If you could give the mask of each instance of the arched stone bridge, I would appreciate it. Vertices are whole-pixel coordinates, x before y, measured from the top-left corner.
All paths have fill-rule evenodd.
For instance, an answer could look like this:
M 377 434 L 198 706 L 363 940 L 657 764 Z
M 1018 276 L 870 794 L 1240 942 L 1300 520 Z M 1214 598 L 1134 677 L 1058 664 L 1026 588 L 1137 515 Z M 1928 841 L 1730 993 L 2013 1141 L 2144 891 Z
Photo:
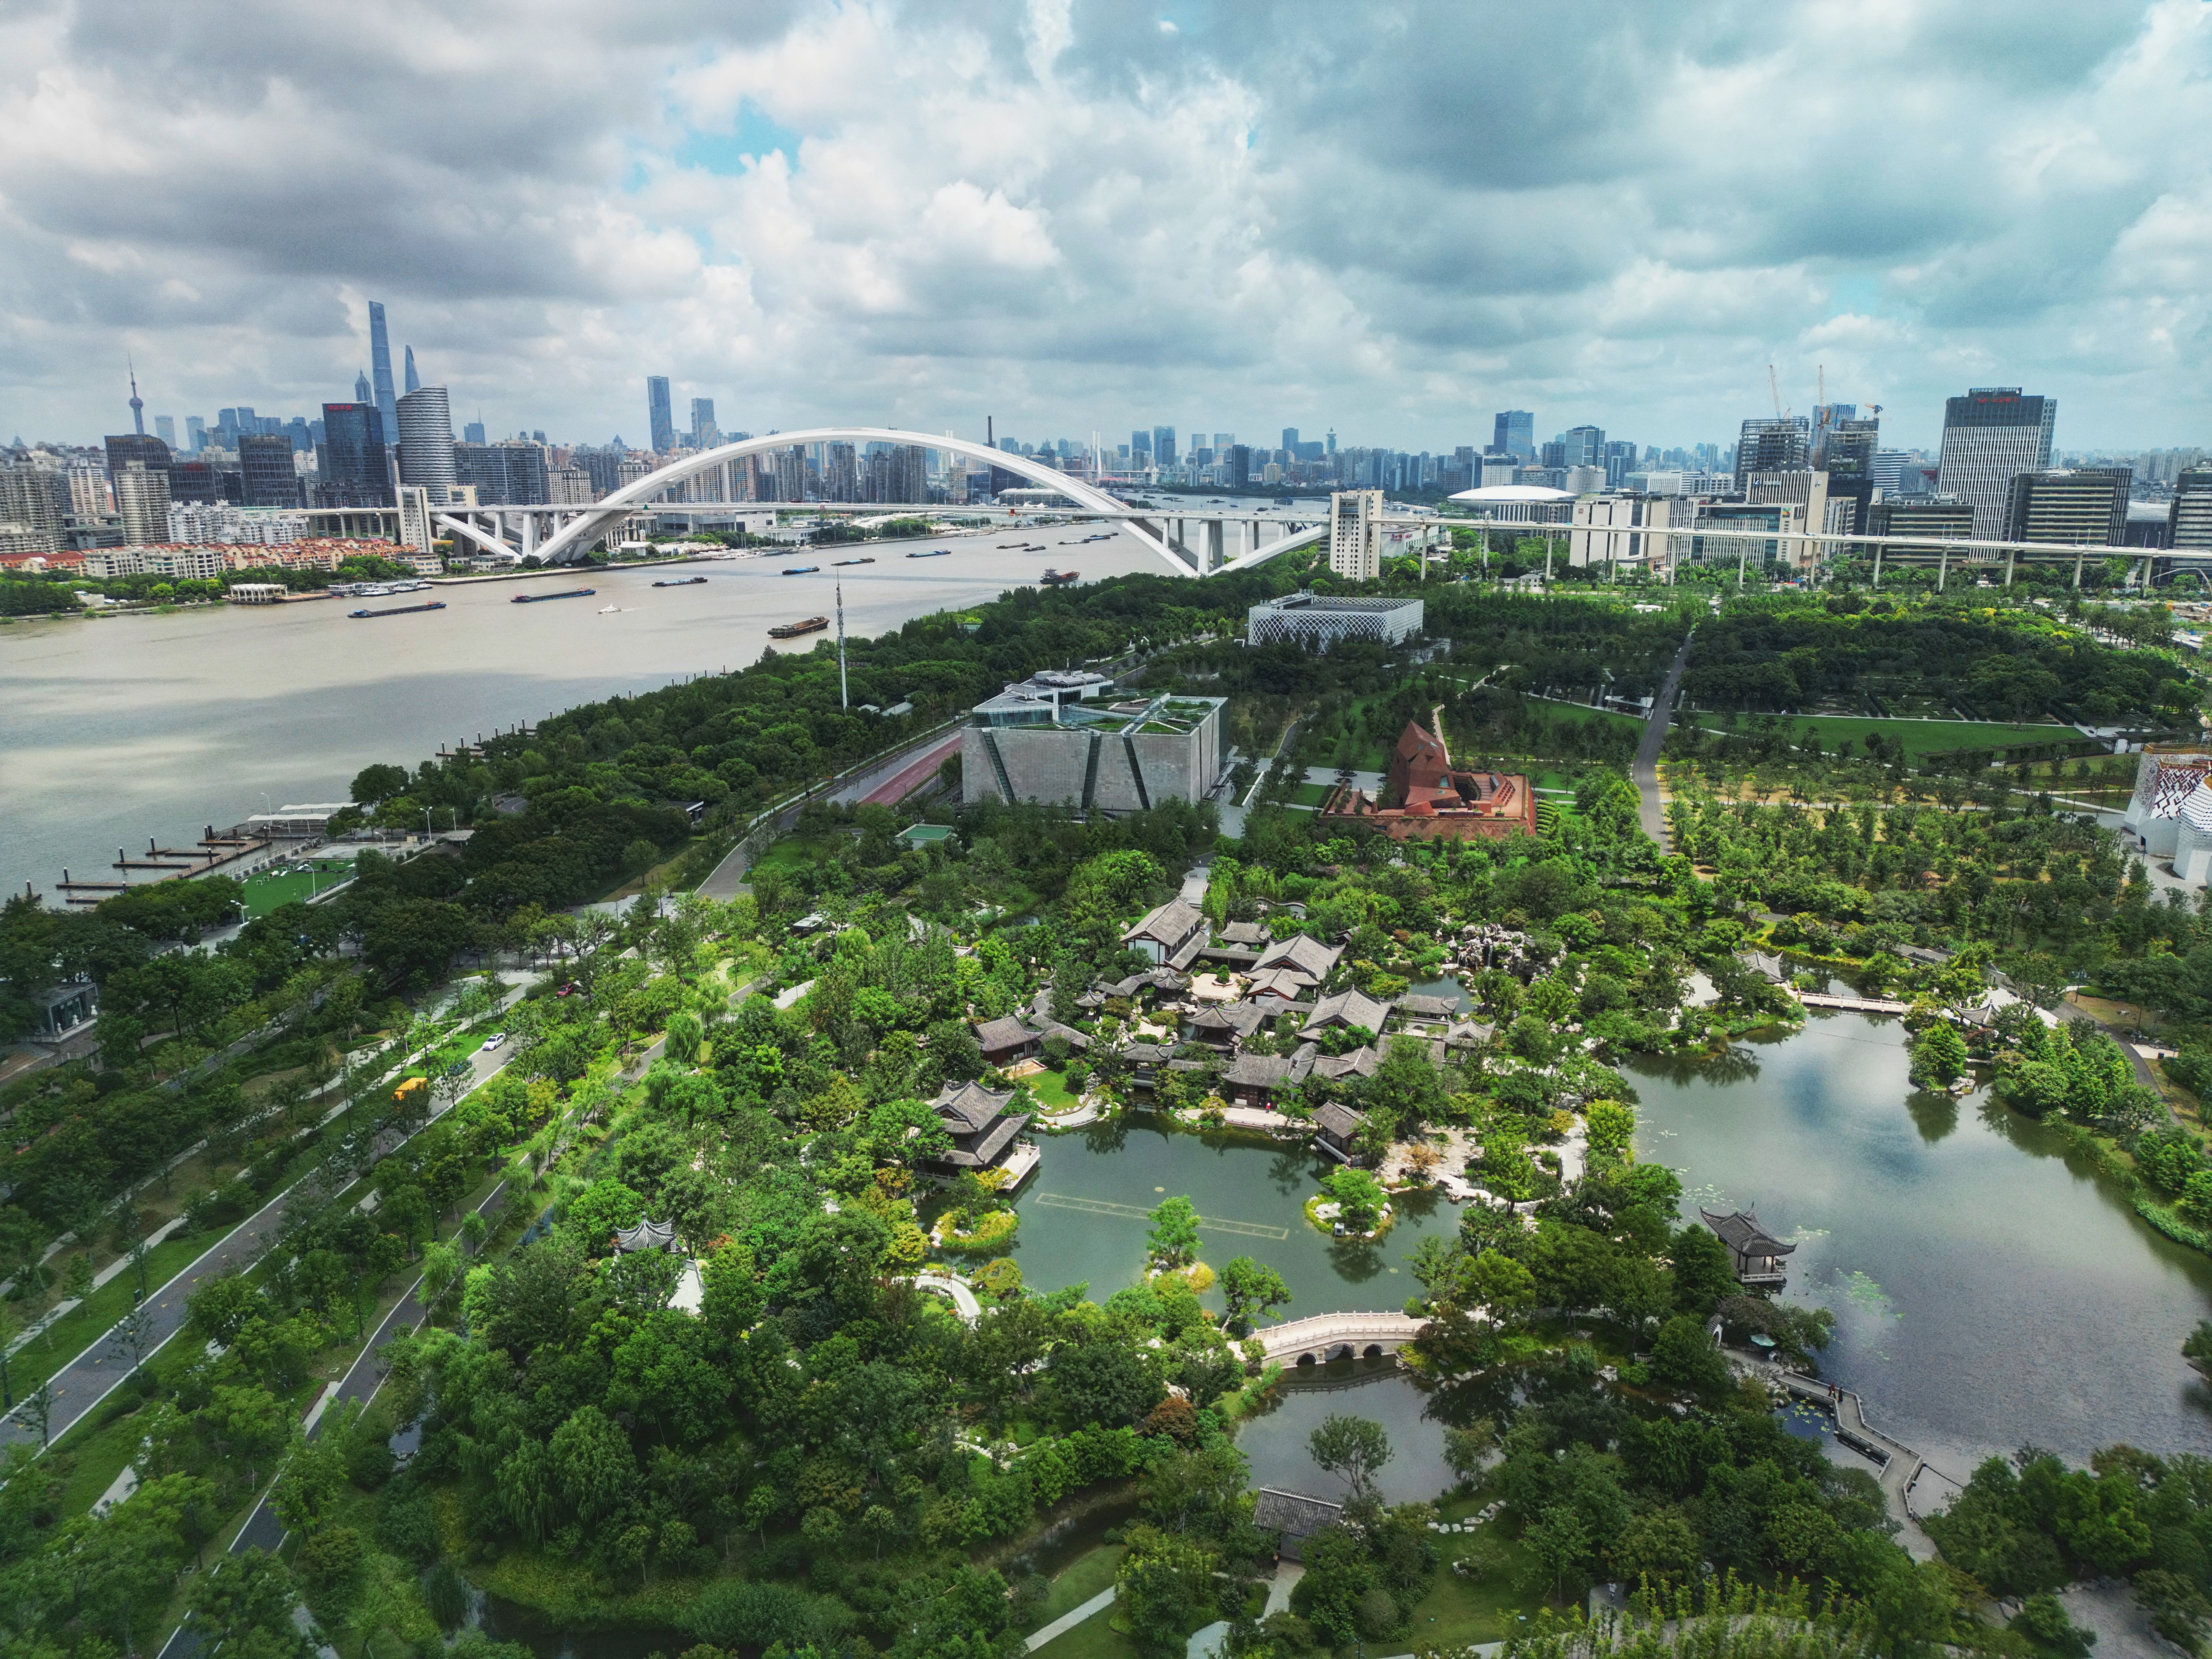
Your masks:
M 1394 1353 L 1419 1334 L 1426 1322 L 1399 1312 L 1343 1312 L 1314 1316 L 1257 1332 L 1267 1359 L 1290 1366 L 1325 1364 L 1333 1358 L 1378 1357 Z

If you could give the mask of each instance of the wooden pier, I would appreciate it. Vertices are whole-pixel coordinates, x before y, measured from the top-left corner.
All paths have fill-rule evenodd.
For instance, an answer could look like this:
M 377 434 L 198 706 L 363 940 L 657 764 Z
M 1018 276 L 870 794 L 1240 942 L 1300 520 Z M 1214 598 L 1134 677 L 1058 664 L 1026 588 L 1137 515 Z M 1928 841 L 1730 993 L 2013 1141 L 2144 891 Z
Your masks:
M 145 854 L 135 857 L 121 848 L 111 867 L 124 874 L 120 881 L 77 881 L 66 867 L 56 886 L 68 906 L 94 906 L 115 894 L 162 881 L 222 873 L 228 867 L 266 852 L 275 844 L 270 838 L 246 835 L 234 830 L 218 836 L 210 823 L 204 836 L 192 848 L 167 848 L 150 836 Z M 131 881 L 133 872 L 153 872 L 149 880 Z

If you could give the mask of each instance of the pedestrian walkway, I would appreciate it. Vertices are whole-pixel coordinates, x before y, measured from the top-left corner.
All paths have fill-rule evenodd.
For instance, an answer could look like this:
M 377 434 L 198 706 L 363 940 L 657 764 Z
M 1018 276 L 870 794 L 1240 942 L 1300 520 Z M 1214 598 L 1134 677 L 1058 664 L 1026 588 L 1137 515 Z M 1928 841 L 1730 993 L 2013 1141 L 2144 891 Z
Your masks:
M 1036 1652 L 1053 1640 L 1109 1607 L 1116 1598 L 1116 1589 L 1110 1587 L 1026 1638 L 1027 1651 Z
M 1632 766 L 1632 776 L 1639 793 L 1639 821 L 1645 834 L 1657 845 L 1662 854 L 1671 850 L 1656 769 L 1671 720 L 1672 714 L 1695 631 L 1693 627 L 1683 640 L 1655 702 Z

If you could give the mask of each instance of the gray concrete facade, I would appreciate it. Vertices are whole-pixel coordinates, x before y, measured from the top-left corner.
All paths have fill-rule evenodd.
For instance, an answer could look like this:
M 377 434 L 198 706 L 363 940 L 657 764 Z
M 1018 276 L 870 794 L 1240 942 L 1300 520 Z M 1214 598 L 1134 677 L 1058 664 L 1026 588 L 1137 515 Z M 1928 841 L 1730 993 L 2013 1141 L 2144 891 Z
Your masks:
M 981 708 L 962 732 L 963 790 L 966 798 L 1060 804 L 1111 813 L 1142 811 L 1170 799 L 1195 800 L 1206 794 L 1219 771 L 1222 699 L 1158 696 L 1111 703 L 1033 704 L 1028 709 L 1009 709 L 1005 697 Z

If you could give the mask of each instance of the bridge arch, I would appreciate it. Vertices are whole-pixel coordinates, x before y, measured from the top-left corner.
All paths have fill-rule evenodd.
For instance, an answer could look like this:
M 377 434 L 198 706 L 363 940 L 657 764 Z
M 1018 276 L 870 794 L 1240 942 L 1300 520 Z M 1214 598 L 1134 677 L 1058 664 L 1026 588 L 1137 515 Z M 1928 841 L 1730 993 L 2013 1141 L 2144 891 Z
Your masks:
M 1078 506 L 1119 514 L 1126 511 L 1122 503 L 1093 484 L 1070 477 L 1036 459 L 992 448 L 975 441 L 899 429 L 833 427 L 774 434 L 749 439 L 704 451 L 651 473 L 590 505 L 536 549 L 549 564 L 575 561 L 611 526 L 672 486 L 734 461 L 795 447 L 829 442 L 881 442 L 945 451 L 988 463 L 1064 495 Z M 1193 576 L 1200 574 L 1170 545 L 1164 535 L 1146 521 L 1126 520 L 1125 526 L 1141 544 L 1164 561 L 1177 574 Z

